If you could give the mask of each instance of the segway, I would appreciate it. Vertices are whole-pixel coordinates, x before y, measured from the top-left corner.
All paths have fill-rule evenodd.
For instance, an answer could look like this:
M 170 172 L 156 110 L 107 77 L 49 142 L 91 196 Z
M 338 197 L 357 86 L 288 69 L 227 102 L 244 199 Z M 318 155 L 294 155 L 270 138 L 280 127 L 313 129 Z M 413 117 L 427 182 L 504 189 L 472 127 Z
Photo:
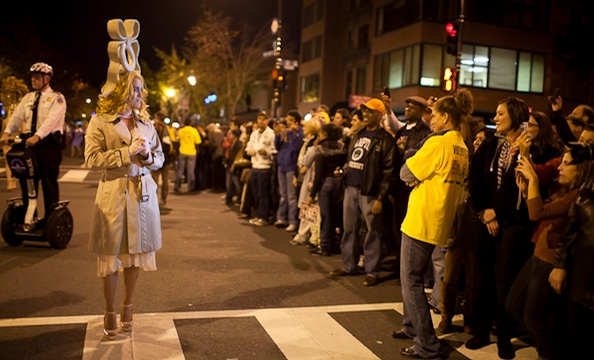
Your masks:
M 69 200 L 60 201 L 52 206 L 49 214 L 45 214 L 45 218 L 36 218 L 37 202 L 37 193 L 34 180 L 37 169 L 36 159 L 31 148 L 27 147 L 23 138 L 18 138 L 13 141 L 12 149 L 4 155 L 14 177 L 26 180 L 28 195 L 28 205 L 26 209 L 22 197 L 14 197 L 7 200 L 8 207 L 2 218 L 1 225 L 1 232 L 5 242 L 11 246 L 20 246 L 24 240 L 42 242 L 48 242 L 55 249 L 61 249 L 66 247 L 71 238 L 73 230 L 73 218 L 67 207 Z

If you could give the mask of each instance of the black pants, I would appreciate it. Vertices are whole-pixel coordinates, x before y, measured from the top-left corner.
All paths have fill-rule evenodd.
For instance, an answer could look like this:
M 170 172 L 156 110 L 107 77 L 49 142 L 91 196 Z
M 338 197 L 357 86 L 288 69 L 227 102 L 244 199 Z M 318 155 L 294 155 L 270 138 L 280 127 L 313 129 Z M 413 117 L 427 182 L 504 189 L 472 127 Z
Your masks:
M 479 266 L 480 295 L 477 301 L 477 321 L 476 335 L 488 336 L 491 328 L 492 314 L 490 295 L 494 280 L 497 291 L 497 315 L 498 341 L 508 342 L 513 335 L 515 320 L 504 307 L 511 287 L 518 273 L 533 252 L 533 246 L 530 240 L 532 229 L 531 225 L 526 227 L 514 226 L 510 227 L 500 226 L 498 236 L 494 238 L 488 235 L 481 247 L 477 252 L 477 258 Z
M 40 141 L 32 150 L 37 162 L 37 169 L 34 181 L 36 193 L 38 193 L 39 185 L 39 181 L 41 180 L 44 198 L 44 203 L 45 211 L 44 216 L 47 216 L 51 212 L 52 206 L 56 204 L 59 200 L 59 188 L 58 183 L 59 169 L 62 158 L 62 147 L 51 133 L 48 137 Z M 24 206 L 28 207 L 28 196 L 27 183 L 26 179 L 19 179 L 21 188 Z

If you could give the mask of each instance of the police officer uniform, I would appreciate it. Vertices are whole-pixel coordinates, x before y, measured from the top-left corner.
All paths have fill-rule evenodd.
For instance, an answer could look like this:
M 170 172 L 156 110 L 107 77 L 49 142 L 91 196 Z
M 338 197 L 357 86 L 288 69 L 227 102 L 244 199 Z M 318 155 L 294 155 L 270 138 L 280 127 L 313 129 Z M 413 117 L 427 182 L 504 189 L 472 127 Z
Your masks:
M 42 91 L 34 91 L 25 95 L 18 105 L 5 129 L 5 133 L 11 134 L 20 129 L 24 125 L 24 131 L 22 137 L 25 138 L 37 135 L 40 139 L 33 148 L 38 166 L 35 181 L 35 186 L 38 190 L 39 179 L 43 188 L 45 212 L 46 217 L 51 210 L 51 205 L 59 202 L 59 190 L 58 183 L 59 167 L 62 160 L 62 138 L 66 108 L 66 102 L 62 94 L 51 89 L 48 84 Z M 26 179 L 20 179 L 23 201 L 26 208 L 28 204 Z M 35 109 L 37 113 L 36 126 L 32 125 Z

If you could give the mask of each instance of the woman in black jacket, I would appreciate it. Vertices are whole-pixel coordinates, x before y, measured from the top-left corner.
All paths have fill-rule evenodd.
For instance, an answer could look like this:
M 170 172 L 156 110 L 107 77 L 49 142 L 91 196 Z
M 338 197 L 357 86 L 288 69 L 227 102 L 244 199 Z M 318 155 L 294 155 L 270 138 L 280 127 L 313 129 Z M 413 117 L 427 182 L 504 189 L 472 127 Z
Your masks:
M 497 132 L 495 137 L 484 141 L 475 154 L 471 165 L 469 177 L 469 191 L 472 202 L 479 218 L 488 230 L 489 236 L 482 240 L 492 249 L 477 254 L 479 266 L 479 281 L 482 289 L 477 296 L 475 307 L 476 321 L 475 336 L 466 343 L 468 349 L 479 349 L 491 343 L 489 337 L 492 321 L 492 295 L 489 284 L 495 283 L 497 290 L 497 334 L 498 356 L 503 359 L 512 359 L 515 355 L 511 342 L 515 321 L 505 308 L 506 299 L 513 281 L 523 265 L 531 255 L 533 248 L 530 240 L 533 227 L 529 219 L 526 205 L 517 186 L 514 172 L 517 162 L 519 148 L 515 141 L 521 133 L 520 124 L 529 120 L 529 112 L 527 104 L 523 100 L 513 97 L 500 101 L 494 118 Z
M 307 203 L 311 203 L 317 196 L 320 209 L 321 222 L 320 229 L 320 246 L 316 249 L 311 250 L 311 253 L 315 255 L 330 256 L 332 251 L 331 247 L 335 234 L 336 225 L 334 220 L 333 211 L 338 206 L 342 192 L 342 178 L 334 175 L 336 169 L 342 168 L 346 162 L 346 149 L 340 140 L 342 137 L 342 128 L 331 123 L 323 126 L 319 134 L 314 163 L 314 177 Z
M 554 290 L 560 295 L 566 286 L 569 297 L 568 302 L 567 324 L 568 354 L 567 359 L 577 359 L 582 358 L 591 352 L 591 342 L 594 337 L 594 328 L 592 324 L 594 319 L 594 176 L 591 172 L 569 210 L 566 226 L 558 241 L 556 250 L 554 267 L 549 276 L 549 281 Z M 571 153 L 573 158 L 577 160 L 583 159 L 591 162 L 594 158 L 592 146 L 588 145 L 573 148 Z

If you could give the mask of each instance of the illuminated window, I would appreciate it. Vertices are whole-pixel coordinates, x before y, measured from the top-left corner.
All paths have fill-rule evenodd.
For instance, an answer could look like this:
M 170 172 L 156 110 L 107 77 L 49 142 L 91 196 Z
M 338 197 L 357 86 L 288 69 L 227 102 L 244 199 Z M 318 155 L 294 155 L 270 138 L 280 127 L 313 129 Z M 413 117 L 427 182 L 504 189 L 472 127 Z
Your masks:
M 314 74 L 302 77 L 301 80 L 300 92 L 301 102 L 311 102 L 315 101 L 319 99 L 319 95 L 320 79 L 319 73 Z

